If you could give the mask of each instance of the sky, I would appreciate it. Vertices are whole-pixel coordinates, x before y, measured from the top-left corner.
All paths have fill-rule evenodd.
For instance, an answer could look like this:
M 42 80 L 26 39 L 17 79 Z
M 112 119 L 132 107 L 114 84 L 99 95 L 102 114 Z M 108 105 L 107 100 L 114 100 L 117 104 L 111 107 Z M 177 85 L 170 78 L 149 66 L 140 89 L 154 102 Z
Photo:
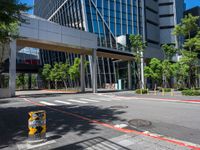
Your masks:
M 200 6 L 200 0 L 185 0 L 186 5 L 186 9 L 189 9 L 195 6 Z M 33 6 L 33 1 L 35 0 L 20 0 L 20 2 L 24 3 L 28 3 L 26 4 Z M 28 13 L 32 14 L 33 12 L 31 9 Z

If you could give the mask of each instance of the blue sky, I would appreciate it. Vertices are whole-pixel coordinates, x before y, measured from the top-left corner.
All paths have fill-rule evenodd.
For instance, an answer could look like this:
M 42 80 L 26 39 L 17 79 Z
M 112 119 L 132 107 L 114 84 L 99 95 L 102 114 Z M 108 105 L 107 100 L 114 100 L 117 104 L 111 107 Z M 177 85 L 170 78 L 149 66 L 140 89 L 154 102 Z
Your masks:
M 195 6 L 200 6 L 200 0 L 185 0 L 186 5 L 186 9 L 189 9 Z M 28 3 L 26 4 L 33 6 L 33 0 L 20 0 L 20 2 L 24 3 Z M 32 13 L 32 9 L 31 11 L 28 12 L 31 13 Z

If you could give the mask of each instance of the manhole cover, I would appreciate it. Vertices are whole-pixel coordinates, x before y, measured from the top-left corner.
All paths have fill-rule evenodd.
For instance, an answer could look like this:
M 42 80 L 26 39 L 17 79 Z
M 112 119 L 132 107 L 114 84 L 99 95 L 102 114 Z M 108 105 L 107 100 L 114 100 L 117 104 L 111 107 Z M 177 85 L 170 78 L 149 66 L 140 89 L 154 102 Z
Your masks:
M 129 107 L 127 106 L 112 106 L 109 108 L 116 109 L 124 109 Z
M 128 122 L 129 124 L 130 125 L 136 127 L 148 127 L 152 125 L 153 124 L 149 121 L 140 119 L 133 119 Z

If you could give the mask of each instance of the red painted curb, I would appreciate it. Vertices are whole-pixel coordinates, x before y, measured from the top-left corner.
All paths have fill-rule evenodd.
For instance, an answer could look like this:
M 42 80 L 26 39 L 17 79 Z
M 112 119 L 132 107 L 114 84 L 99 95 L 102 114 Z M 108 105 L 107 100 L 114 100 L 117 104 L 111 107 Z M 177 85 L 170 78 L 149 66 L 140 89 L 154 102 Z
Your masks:
M 170 143 L 171 143 L 181 146 L 189 148 L 193 150 L 200 150 L 200 147 L 195 146 L 188 144 L 185 143 L 174 139 L 170 139 L 165 137 L 157 136 L 146 133 L 141 132 L 134 130 L 128 129 L 118 128 L 111 124 L 106 124 L 108 123 L 101 122 L 97 120 L 92 119 L 76 114 L 64 111 L 54 108 L 48 106 L 35 102 L 32 101 L 26 98 L 23 99 L 28 102 L 37 106 L 47 107 L 48 108 L 55 111 L 63 113 L 67 115 L 73 116 L 89 122 L 98 124 L 105 127 L 113 129 L 120 132 L 127 133 L 134 133 L 140 135 L 146 136 L 149 137 L 163 141 Z

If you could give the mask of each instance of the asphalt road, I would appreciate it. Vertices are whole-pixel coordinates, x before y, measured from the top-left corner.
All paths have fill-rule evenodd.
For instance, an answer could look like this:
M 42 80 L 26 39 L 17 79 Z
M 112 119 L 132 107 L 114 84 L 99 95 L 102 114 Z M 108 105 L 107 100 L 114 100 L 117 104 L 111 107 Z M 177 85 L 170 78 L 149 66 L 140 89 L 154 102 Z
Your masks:
M 14 144 L 19 141 L 25 140 L 27 136 L 27 113 L 34 110 L 43 109 L 47 111 L 47 129 L 49 138 L 56 139 L 58 142 L 53 146 L 58 147 L 62 145 L 59 149 L 70 149 L 71 143 L 75 143 L 78 141 L 88 141 L 88 139 L 99 140 L 111 139 L 123 135 L 122 133 L 111 129 L 101 125 L 101 123 L 123 126 L 127 129 L 135 130 L 143 132 L 149 131 L 150 132 L 185 141 L 191 142 L 196 144 L 200 144 L 200 103 L 188 103 L 172 101 L 156 100 L 147 98 L 137 98 L 133 96 L 125 97 L 119 96 L 115 93 L 111 94 L 90 94 L 42 94 L 16 98 L 12 99 L 4 99 L 0 100 L 0 115 L 1 119 L 0 126 L 0 148 L 7 148 L 7 147 L 15 149 Z M 128 123 L 133 119 L 140 119 L 150 121 L 152 125 L 145 127 L 135 127 Z M 58 112 L 60 111 L 67 111 L 68 114 Z M 35 105 L 44 105 L 45 107 L 37 106 Z M 62 140 L 58 141 L 61 136 Z M 94 122 L 98 119 L 98 123 Z M 93 123 L 88 124 L 88 121 Z M 79 115 L 77 117 L 73 114 Z M 77 147 L 73 149 L 79 149 Z

